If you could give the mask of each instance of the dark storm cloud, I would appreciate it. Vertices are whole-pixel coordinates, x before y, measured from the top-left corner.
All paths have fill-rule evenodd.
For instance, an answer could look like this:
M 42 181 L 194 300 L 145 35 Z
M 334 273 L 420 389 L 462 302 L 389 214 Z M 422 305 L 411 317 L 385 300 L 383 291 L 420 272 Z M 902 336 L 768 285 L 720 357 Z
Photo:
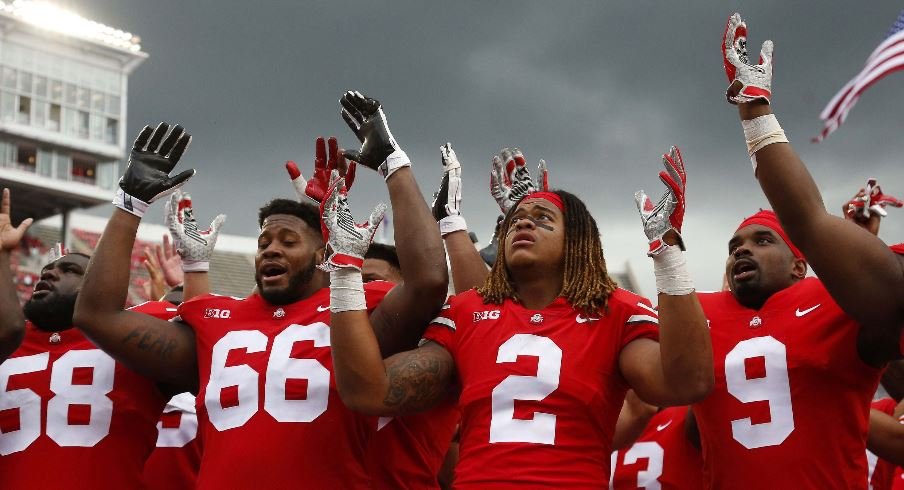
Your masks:
M 548 2 L 305 2 L 84 0 L 63 3 L 88 17 L 139 34 L 150 57 L 132 76 L 129 87 L 129 133 L 157 119 L 183 123 L 196 137 L 183 163 L 200 171 L 189 185 L 201 217 L 227 212 L 226 233 L 255 234 L 255 209 L 272 196 L 292 196 L 282 165 L 289 158 L 309 169 L 315 136 L 335 134 L 348 146 L 354 139 L 338 116 L 338 98 L 345 89 L 356 88 L 383 101 L 395 136 L 411 156 L 422 188 L 429 196 L 440 177 L 438 145 L 451 140 L 464 165 L 464 213 L 472 229 L 487 240 L 498 210 L 486 191 L 490 156 L 503 146 L 521 146 L 533 167 L 540 157 L 548 161 L 553 185 L 576 192 L 590 204 L 603 230 L 608 260 L 617 271 L 629 260 L 648 295 L 654 292 L 645 242 L 633 202 L 633 191 L 640 188 L 658 196 L 659 157 L 672 143 L 681 146 L 689 171 L 689 200 L 685 232 L 692 272 L 702 289 L 719 287 L 726 241 L 742 217 L 767 204 L 752 175 L 735 109 L 725 102 L 719 43 L 728 14 L 739 9 L 749 23 L 752 52 L 768 37 L 775 42 L 774 110 L 815 177 L 832 212 L 870 176 L 878 177 L 888 193 L 904 195 L 900 112 L 904 111 L 901 74 L 891 76 L 871 89 L 853 110 L 847 123 L 824 144 L 808 143 L 820 128 L 817 116 L 827 101 L 862 65 L 902 7 L 891 1 L 872 2 L 868 10 L 856 10 L 850 2 L 635 2 L 566 1 Z M 377 176 L 363 171 L 352 193 L 353 209 L 362 216 L 379 199 L 386 199 L 385 188 Z M 892 210 L 882 232 L 888 241 L 904 240 L 904 214 Z

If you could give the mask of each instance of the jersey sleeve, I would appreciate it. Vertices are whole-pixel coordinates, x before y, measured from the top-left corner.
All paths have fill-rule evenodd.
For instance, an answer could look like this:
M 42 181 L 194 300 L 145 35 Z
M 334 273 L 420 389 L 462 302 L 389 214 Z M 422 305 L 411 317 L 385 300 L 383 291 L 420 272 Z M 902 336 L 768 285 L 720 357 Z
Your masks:
M 164 320 L 169 320 L 177 315 L 177 306 L 167 301 L 150 301 L 134 306 L 128 310 L 145 314 Z
M 454 355 L 456 342 L 456 337 L 455 306 L 458 302 L 454 296 L 445 303 L 436 318 L 433 319 L 427 328 L 423 336 L 422 342 L 427 341 L 433 341 L 440 345 Z
M 209 301 L 219 296 L 211 294 L 205 294 L 191 299 L 180 304 L 177 308 L 176 319 L 181 321 L 190 325 L 194 322 L 197 322 L 203 318 L 203 313 Z
M 626 309 L 621 346 L 622 348 L 631 342 L 638 339 L 647 338 L 658 342 L 659 338 L 659 319 L 657 310 L 653 307 L 651 302 L 646 298 L 632 294 L 628 295 L 624 298 Z
M 385 281 L 372 281 L 364 284 L 365 298 L 367 310 L 368 312 L 372 312 L 395 285 L 393 283 Z
M 898 243 L 900 244 L 891 245 L 889 248 L 896 254 L 900 255 L 904 255 L 904 243 Z

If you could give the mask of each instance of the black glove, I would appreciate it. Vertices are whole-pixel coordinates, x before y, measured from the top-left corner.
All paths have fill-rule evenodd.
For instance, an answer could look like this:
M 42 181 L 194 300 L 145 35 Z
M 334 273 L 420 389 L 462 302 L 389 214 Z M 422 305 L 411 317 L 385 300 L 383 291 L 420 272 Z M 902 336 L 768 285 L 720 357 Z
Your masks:
M 341 114 L 343 118 L 362 144 L 360 150 L 346 150 L 342 153 L 347 159 L 360 163 L 379 172 L 385 179 L 395 171 L 406 166 L 410 166 L 410 160 L 394 139 L 388 127 L 385 115 L 378 100 L 367 97 L 356 91 L 349 91 L 344 94 L 340 101 L 342 107 Z
M 492 267 L 496 261 L 499 243 L 500 230 L 502 223 L 504 220 L 504 215 L 499 215 L 497 219 L 497 224 L 490 242 L 487 246 L 480 250 L 479 253 L 482 258 L 487 265 Z
M 189 169 L 171 177 L 169 174 L 178 162 L 191 140 L 191 136 L 179 125 L 174 126 L 167 137 L 169 124 L 162 122 L 154 129 L 146 125 L 137 137 L 131 150 L 129 164 L 119 183 L 120 188 L 113 202 L 116 206 L 141 218 L 151 202 L 174 191 L 186 183 L 195 173 L 195 169 Z

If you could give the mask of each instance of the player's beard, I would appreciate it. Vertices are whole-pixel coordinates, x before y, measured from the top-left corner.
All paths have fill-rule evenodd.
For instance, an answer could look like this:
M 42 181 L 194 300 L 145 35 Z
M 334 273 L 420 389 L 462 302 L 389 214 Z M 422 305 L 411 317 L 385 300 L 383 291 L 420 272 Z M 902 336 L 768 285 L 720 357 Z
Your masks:
M 60 294 L 55 292 L 44 298 L 38 300 L 32 299 L 25 303 L 23 310 L 25 317 L 39 329 L 45 331 L 51 332 L 65 330 L 72 327 L 72 321 L 74 313 L 74 309 L 77 297 L 77 293 L 65 294 Z
M 315 271 L 315 264 L 313 258 L 308 266 L 293 275 L 289 279 L 289 283 L 285 288 L 277 290 L 263 288 L 260 277 L 256 277 L 257 288 L 262 298 L 271 304 L 278 305 L 284 305 L 294 303 L 300 299 L 303 293 L 302 286 L 310 282 L 313 278 Z

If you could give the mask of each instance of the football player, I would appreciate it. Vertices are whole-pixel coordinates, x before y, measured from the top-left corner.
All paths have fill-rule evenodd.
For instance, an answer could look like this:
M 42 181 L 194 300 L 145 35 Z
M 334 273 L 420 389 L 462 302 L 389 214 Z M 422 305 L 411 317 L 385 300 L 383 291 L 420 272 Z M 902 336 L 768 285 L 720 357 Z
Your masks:
M 0 317 L 0 363 L 19 347 L 25 334 L 25 318 L 20 305 L 19 298 L 15 288 L 5 288 L 0 298 L 0 309 L 3 313 Z M 4 188 L 2 192 L 2 203 L 0 203 L 0 284 L 6 285 L 14 281 L 10 257 L 10 253 L 17 248 L 27 229 L 33 221 L 31 218 L 24 219 L 17 227 L 12 226 L 10 215 L 10 193 L 9 189 Z
M 155 130 L 146 126 L 136 140 L 111 219 L 98 246 L 77 313 L 104 348 L 154 378 L 198 393 L 204 448 L 197 488 L 284 487 L 297 484 L 300 477 L 311 487 L 358 488 L 369 484 L 363 461 L 366 444 L 375 429 L 376 420 L 353 413 L 342 404 L 333 387 L 330 356 L 328 276 L 313 267 L 327 255 L 320 232 L 319 213 L 313 206 L 278 198 L 262 208 L 255 268 L 258 293 L 244 299 L 205 295 L 180 305 L 181 322 L 176 327 L 129 314 L 120 308 L 127 280 L 119 271 L 129 261 L 129 250 L 142 214 L 147 205 L 185 182 L 193 173 L 193 169 L 169 177 L 190 139 L 181 127 L 162 124 Z M 410 160 L 391 135 L 380 103 L 357 92 L 347 92 L 341 99 L 342 115 L 362 143 L 360 150 L 344 152 L 347 158 L 379 171 L 385 179 L 395 212 L 395 228 L 404 282 L 387 294 L 389 287 L 377 285 L 368 288 L 367 305 L 375 331 L 386 355 L 412 347 L 446 295 L 447 275 L 440 237 L 410 168 Z M 113 270 L 109 275 L 93 274 L 101 268 Z
M 667 170 L 660 175 L 669 188 L 657 206 L 640 192 L 637 198 L 657 274 L 660 314 L 645 299 L 618 288 L 607 273 L 596 223 L 580 199 L 564 191 L 533 192 L 514 200 L 504 222 L 497 261 L 483 287 L 454 296 L 426 332 L 421 347 L 383 359 L 362 304 L 360 272 L 354 266 L 335 268 L 331 273 L 332 343 L 337 385 L 346 404 L 361 412 L 385 416 L 427 410 L 456 391 L 462 418 L 460 456 L 455 479 L 456 488 L 510 488 L 514 485 L 604 487 L 609 481 L 609 464 L 614 428 L 627 389 L 632 387 L 643 400 L 662 406 L 692 403 L 708 393 L 712 379 L 711 355 L 706 324 L 684 264 L 679 233 L 684 213 L 684 167 L 676 148 L 662 158 Z M 363 256 L 371 236 L 359 228 L 354 233 L 340 224 L 351 222 L 341 180 L 337 178 L 333 187 L 335 194 L 324 208 L 323 219 L 332 246 L 351 258 Z

